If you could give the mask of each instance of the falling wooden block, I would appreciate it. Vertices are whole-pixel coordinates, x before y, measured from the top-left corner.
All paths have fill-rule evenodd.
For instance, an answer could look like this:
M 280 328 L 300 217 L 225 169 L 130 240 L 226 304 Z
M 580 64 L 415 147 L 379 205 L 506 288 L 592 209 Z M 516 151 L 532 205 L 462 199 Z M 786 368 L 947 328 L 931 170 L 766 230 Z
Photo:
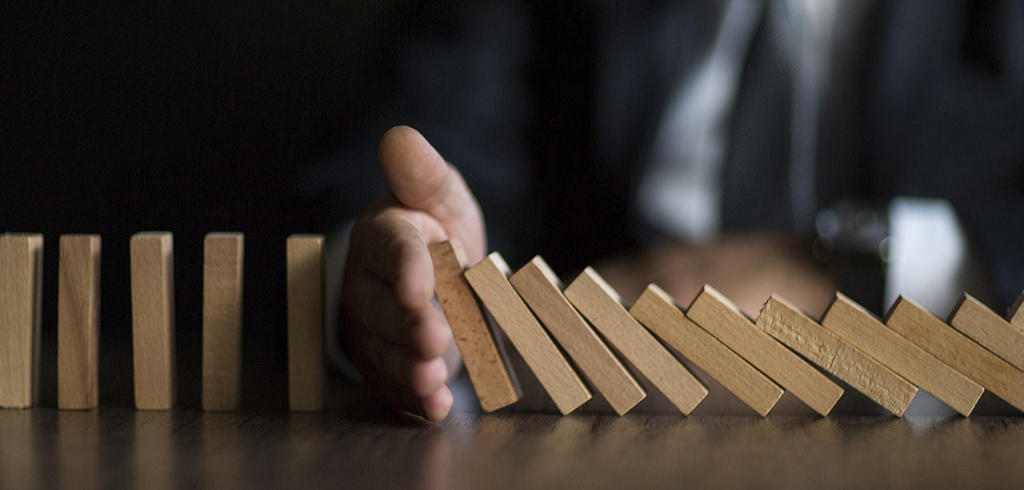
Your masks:
M 705 285 L 701 292 L 687 311 L 686 315 L 770 378 L 821 415 L 827 415 L 843 393 L 843 389 L 805 361 L 756 326 L 730 301 L 709 285 Z
M 887 326 L 995 394 L 1011 405 L 1020 410 L 1024 410 L 1024 373 L 962 334 L 916 303 L 900 295 L 896 300 L 885 317 Z
M 241 233 L 211 233 L 206 236 L 204 245 L 203 332 L 202 405 L 204 410 L 235 410 L 239 407 L 241 395 L 241 366 L 244 238 Z
M 618 294 L 596 271 L 588 267 L 563 291 L 567 298 L 590 322 L 603 336 L 616 349 L 646 377 L 684 414 L 689 414 L 704 398 L 708 392 L 707 388 L 688 370 L 648 331 L 625 309 Z
M 1015 302 L 1009 311 L 1008 317 L 1011 323 L 1019 328 L 1024 329 L 1024 308 L 1020 308 L 1024 302 L 1024 293 L 1022 293 Z
M 837 293 L 836 297 L 823 316 L 821 322 L 823 326 L 888 367 L 901 376 L 965 416 L 969 415 L 984 391 L 982 387 L 889 328 L 869 312 L 841 293 Z
M 130 243 L 133 328 L 134 383 L 136 407 L 141 410 L 166 410 L 174 407 L 176 400 L 174 287 L 173 270 L 173 234 L 166 232 L 144 232 L 133 235 Z
M 510 281 L 520 295 L 553 336 L 619 415 L 623 415 L 645 397 L 646 393 L 594 331 L 562 294 L 562 282 L 541 257 L 539 255 L 510 277 Z
M 289 382 L 289 406 L 292 411 L 319 411 L 323 409 L 324 370 L 323 361 L 323 249 L 324 237 L 320 235 L 303 235 L 295 234 L 286 239 L 287 278 L 288 350 Z
M 5 233 L 0 236 L 0 408 L 29 408 L 38 401 L 38 382 L 39 364 L 43 236 L 39 234 L 23 234 Z
M 659 287 L 651 284 L 629 310 L 632 315 L 665 342 L 713 378 L 762 417 L 767 415 L 783 394 L 784 390 L 710 334 L 691 321 L 676 305 L 671 297 Z
M 465 272 L 465 277 L 500 326 L 563 414 L 568 414 L 590 399 L 591 394 L 526 305 L 513 288 L 508 279 L 511 272 L 501 255 L 495 252 Z
M 965 294 L 950 315 L 949 324 L 997 355 L 1018 369 L 1024 370 L 1024 330 L 1012 325 L 972 296 Z
M 788 347 L 843 381 L 897 416 L 902 416 L 918 391 L 916 387 L 877 361 L 823 327 L 780 298 L 772 296 L 762 310 L 757 320 L 757 326 Z
M 487 413 L 514 403 L 520 399 L 521 392 L 507 359 L 489 326 L 483 311 L 464 276 L 464 271 L 468 264 L 461 244 L 456 238 L 440 243 L 431 245 L 429 249 L 434 267 L 435 291 L 439 303 L 447 319 L 467 371 L 482 408 Z
M 100 288 L 100 254 L 101 240 L 98 235 L 61 235 L 60 240 L 58 311 L 58 408 L 68 410 L 92 409 L 98 407 L 98 367 Z

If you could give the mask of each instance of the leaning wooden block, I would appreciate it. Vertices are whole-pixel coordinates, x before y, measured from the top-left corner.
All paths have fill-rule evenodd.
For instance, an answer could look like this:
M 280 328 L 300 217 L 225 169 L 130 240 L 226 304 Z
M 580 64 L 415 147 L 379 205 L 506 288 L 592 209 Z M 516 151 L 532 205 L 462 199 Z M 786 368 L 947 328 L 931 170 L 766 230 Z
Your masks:
M 1024 373 L 962 334 L 919 305 L 909 299 L 899 296 L 887 314 L 886 323 L 892 329 L 995 394 L 1019 410 L 1024 410 Z
M 487 413 L 514 403 L 520 399 L 521 393 L 513 371 L 495 339 L 484 314 L 464 276 L 464 271 L 468 264 L 461 244 L 456 238 L 429 246 L 434 268 L 436 296 L 450 326 L 456 343 L 482 408 Z
M 653 335 L 637 322 L 624 307 L 618 293 L 595 271 L 588 266 L 565 290 L 565 296 L 617 350 L 659 389 L 683 414 L 689 414 L 704 398 L 708 392 L 707 388 L 668 351 Z
M 841 293 L 837 293 L 836 297 L 824 314 L 821 323 L 826 328 L 866 353 L 955 410 L 965 416 L 969 415 L 985 390 L 981 386 L 890 329 L 869 312 Z
M 100 288 L 100 252 L 101 240 L 98 235 L 61 235 L 60 240 L 60 251 L 58 297 L 58 408 L 63 409 L 92 409 L 98 406 L 98 367 Z
M 39 234 L 21 234 L 8 233 L 0 235 L 0 408 L 29 408 L 38 401 L 38 386 L 40 335 L 42 264 L 43 236 Z
M 859 350 L 806 316 L 795 307 L 773 295 L 760 312 L 756 325 L 776 339 L 860 392 L 897 416 L 902 416 L 918 391 L 916 387 L 880 363 Z
M 958 304 L 950 314 L 949 324 L 1014 366 L 1018 369 L 1024 370 L 1024 330 L 1012 325 L 972 296 L 965 294 Z
M 288 355 L 289 377 L 289 406 L 292 411 L 321 411 L 324 405 L 323 326 L 323 249 L 324 237 L 320 235 L 305 235 L 295 234 L 286 239 L 287 275 Z
M 783 389 L 707 332 L 692 322 L 675 304 L 672 298 L 658 286 L 651 284 L 629 310 L 632 315 L 666 343 L 707 373 L 761 416 L 766 416 L 783 394 Z
M 1011 323 L 1019 328 L 1024 329 L 1024 308 L 1021 307 L 1024 302 L 1024 292 L 1022 292 L 1009 311 L 1008 317 Z
M 805 361 L 753 324 L 738 308 L 711 286 L 706 285 L 687 311 L 686 315 L 770 378 L 821 415 L 827 415 L 843 393 L 843 389 Z
M 206 236 L 204 245 L 203 334 L 202 405 L 204 410 L 235 410 L 239 407 L 241 395 L 241 367 L 244 236 L 240 233 L 211 233 Z
M 541 257 L 539 255 L 510 277 L 510 281 L 520 295 L 553 336 L 620 416 L 644 399 L 646 393 L 594 331 L 562 294 L 562 282 Z
M 174 286 L 173 275 L 173 239 L 170 232 L 145 232 L 133 235 L 130 242 L 133 332 L 134 382 L 136 407 L 141 410 L 166 410 L 172 408 L 176 402 Z
M 500 326 L 563 414 L 568 414 L 590 399 L 591 394 L 526 305 L 513 288 L 508 279 L 511 272 L 501 255 L 495 252 L 465 272 L 465 277 Z

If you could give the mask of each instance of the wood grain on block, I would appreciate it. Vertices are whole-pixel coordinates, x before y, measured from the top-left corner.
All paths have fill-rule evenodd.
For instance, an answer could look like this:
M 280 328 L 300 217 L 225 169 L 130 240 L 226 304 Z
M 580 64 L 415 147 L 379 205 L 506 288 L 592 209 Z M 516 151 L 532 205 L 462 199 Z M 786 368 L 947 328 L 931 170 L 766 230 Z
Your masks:
M 58 408 L 63 409 L 91 409 L 98 406 L 98 367 L 100 288 L 100 254 L 101 240 L 98 235 L 61 235 L 60 240 L 58 303 Z
M 843 389 L 805 361 L 753 324 L 738 308 L 711 286 L 706 285 L 686 313 L 688 317 L 716 337 L 751 364 L 818 413 L 824 415 L 828 414 L 843 393 Z
M 1024 302 L 1024 292 L 1022 292 L 1010 309 L 1009 312 L 1008 317 L 1011 323 L 1019 328 L 1024 329 L 1024 308 L 1021 307 Z
M 130 242 L 135 403 L 139 410 L 167 410 L 174 406 L 177 398 L 173 262 L 173 240 L 171 232 L 145 232 L 133 235 Z
M 618 293 L 595 271 L 588 266 L 565 290 L 564 295 L 602 335 L 616 349 L 631 363 L 683 413 L 688 415 L 704 398 L 708 392 L 707 388 L 684 366 L 647 330 L 625 309 Z
M 323 343 L 324 330 L 323 281 L 323 249 L 324 237 L 320 235 L 296 235 L 288 236 L 286 241 L 287 273 L 288 355 L 289 379 L 289 406 L 292 411 L 321 411 L 324 405 L 324 386 Z
M 632 315 L 665 342 L 717 381 L 761 416 L 766 416 L 783 394 L 783 389 L 707 332 L 688 319 L 667 293 L 652 283 L 629 310 Z
M 533 372 L 563 414 L 568 414 L 590 399 L 590 392 L 509 282 L 510 269 L 499 253 L 495 252 L 465 272 L 466 279 Z
M 965 294 L 950 315 L 949 324 L 997 355 L 1018 369 L 1024 370 L 1024 330 L 1016 327 L 1008 322 L 972 296 Z
M 0 408 L 28 408 L 37 402 L 40 340 L 41 295 L 43 235 L 39 234 L 23 234 L 7 233 L 0 235 Z
M 203 332 L 202 405 L 204 410 L 235 410 L 239 407 L 241 396 L 241 369 L 244 240 L 242 233 L 211 233 L 206 236 L 204 245 Z
M 795 307 L 778 297 L 772 296 L 762 310 L 757 320 L 757 326 L 788 347 L 860 392 L 897 416 L 902 416 L 918 391 L 917 387 L 901 377 L 888 368 L 812 320 Z
M 647 395 L 639 384 L 564 296 L 562 292 L 563 286 L 560 280 L 543 259 L 538 256 L 510 277 L 510 282 L 547 329 L 619 415 L 624 414 Z
M 956 330 L 915 302 L 900 296 L 889 310 L 886 320 L 886 324 L 901 335 L 976 382 L 1019 410 L 1024 410 L 1024 373 Z
M 492 412 L 520 400 L 521 392 L 508 360 L 497 343 L 488 321 L 464 276 L 464 271 L 468 264 L 461 244 L 456 238 L 448 241 L 431 245 L 429 249 L 433 262 L 435 281 L 435 293 L 448 322 L 483 411 Z
M 888 367 L 901 376 L 965 416 L 969 415 L 985 390 L 981 386 L 886 326 L 872 314 L 844 295 L 837 293 L 836 297 L 823 316 L 821 322 L 823 326 Z

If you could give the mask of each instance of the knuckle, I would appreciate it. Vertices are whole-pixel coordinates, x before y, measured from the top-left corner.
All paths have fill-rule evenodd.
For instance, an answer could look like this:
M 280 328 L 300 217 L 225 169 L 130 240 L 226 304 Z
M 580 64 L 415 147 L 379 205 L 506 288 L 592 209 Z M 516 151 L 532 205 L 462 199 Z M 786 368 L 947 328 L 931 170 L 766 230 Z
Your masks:
M 382 235 L 379 241 L 376 245 L 376 250 L 387 255 L 390 260 L 396 260 L 400 257 L 413 251 L 414 246 L 421 244 L 425 247 L 425 243 L 418 233 L 408 224 L 395 224 L 387 229 Z

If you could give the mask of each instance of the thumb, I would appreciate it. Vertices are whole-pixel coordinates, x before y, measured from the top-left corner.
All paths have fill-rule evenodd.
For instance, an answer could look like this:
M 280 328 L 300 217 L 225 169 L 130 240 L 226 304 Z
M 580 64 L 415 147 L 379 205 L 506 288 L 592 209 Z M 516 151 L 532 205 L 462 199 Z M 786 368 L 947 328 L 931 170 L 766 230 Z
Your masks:
M 438 220 L 449 234 L 462 240 L 473 263 L 483 258 L 486 248 L 483 218 L 478 204 L 459 172 L 444 160 L 428 141 L 416 130 L 407 126 L 396 126 L 388 131 L 381 139 L 378 151 L 380 165 L 393 193 L 402 204 L 410 208 L 423 211 Z

